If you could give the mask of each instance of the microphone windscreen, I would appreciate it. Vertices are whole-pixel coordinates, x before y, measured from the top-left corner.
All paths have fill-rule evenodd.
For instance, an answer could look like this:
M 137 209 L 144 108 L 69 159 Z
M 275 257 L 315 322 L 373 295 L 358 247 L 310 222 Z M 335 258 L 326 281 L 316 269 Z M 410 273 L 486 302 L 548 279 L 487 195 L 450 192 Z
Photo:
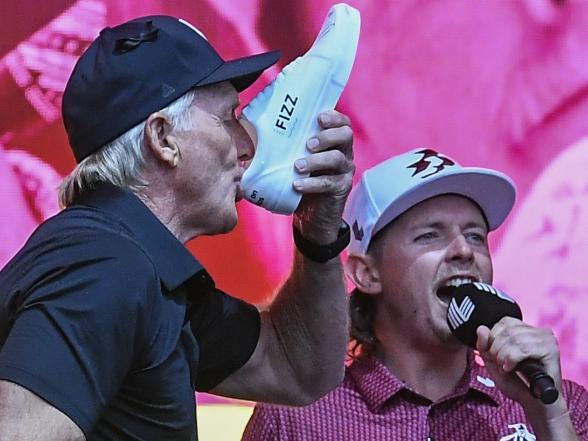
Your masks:
M 441 294 L 450 296 L 447 318 L 447 322 L 452 333 L 463 343 L 475 349 L 477 339 L 476 330 L 480 325 L 484 325 L 491 329 L 503 317 L 511 317 L 522 319 L 522 313 L 515 301 L 503 292 L 492 286 L 481 282 L 475 282 L 453 287 L 444 287 L 439 290 Z

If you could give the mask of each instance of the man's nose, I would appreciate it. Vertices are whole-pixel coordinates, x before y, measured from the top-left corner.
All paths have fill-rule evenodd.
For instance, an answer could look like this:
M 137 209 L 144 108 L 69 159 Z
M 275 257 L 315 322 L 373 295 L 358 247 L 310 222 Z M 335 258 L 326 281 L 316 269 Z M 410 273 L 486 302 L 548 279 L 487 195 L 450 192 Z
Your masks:
M 449 245 L 447 252 L 446 259 L 449 261 L 473 261 L 474 252 L 471 246 L 468 242 L 464 235 L 458 234 L 452 241 Z
M 249 161 L 253 158 L 255 151 L 255 146 L 251 138 L 248 134 L 246 130 L 240 125 L 237 142 L 237 151 L 239 160 L 244 161 Z

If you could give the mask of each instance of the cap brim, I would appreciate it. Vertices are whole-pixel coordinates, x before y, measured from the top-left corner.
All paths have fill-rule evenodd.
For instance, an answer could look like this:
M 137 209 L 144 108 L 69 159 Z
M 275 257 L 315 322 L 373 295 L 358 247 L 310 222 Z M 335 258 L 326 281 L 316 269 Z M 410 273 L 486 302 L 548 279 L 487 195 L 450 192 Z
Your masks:
M 481 209 L 488 223 L 489 230 L 493 230 L 499 227 L 512 209 L 515 201 L 515 186 L 509 177 L 502 173 L 483 168 L 468 167 L 441 174 L 436 178 L 429 179 L 404 194 L 393 202 L 382 214 L 372 231 L 371 238 L 386 225 L 413 206 L 432 197 L 448 194 L 454 194 L 466 197 L 475 202 Z
M 197 86 L 202 86 L 219 83 L 225 81 L 230 81 L 239 92 L 243 91 L 257 80 L 263 71 L 277 62 L 280 57 L 280 51 L 272 51 L 223 62 L 225 63 L 197 84 Z

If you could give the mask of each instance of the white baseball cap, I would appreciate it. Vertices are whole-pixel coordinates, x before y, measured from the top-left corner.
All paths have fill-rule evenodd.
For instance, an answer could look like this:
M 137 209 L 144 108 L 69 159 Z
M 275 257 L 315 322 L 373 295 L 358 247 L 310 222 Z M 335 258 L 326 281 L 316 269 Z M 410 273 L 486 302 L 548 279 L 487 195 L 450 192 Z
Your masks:
M 344 218 L 352 229 L 351 241 L 348 250 L 350 255 L 365 253 L 374 235 L 407 210 L 419 203 L 433 197 L 446 194 L 456 194 L 469 198 L 480 207 L 488 223 L 489 230 L 494 230 L 500 226 L 514 205 L 516 189 L 512 180 L 503 173 L 490 169 L 460 166 L 457 162 L 445 155 L 428 148 L 419 148 L 389 159 L 365 171 L 360 180 L 351 193 L 345 209 Z

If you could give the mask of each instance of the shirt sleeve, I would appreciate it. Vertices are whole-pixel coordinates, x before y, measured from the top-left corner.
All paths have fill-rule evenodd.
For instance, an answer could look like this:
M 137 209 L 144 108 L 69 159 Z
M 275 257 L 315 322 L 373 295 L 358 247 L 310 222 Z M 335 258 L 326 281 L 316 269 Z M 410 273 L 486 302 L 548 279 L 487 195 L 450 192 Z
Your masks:
M 190 317 L 192 330 L 199 347 L 199 356 L 196 380 L 196 390 L 206 392 L 213 388 L 247 362 L 255 349 L 259 338 L 261 322 L 258 310 L 253 306 L 230 296 L 217 289 L 210 289 L 192 296 L 192 303 Z
M 255 441 L 259 440 L 274 441 L 287 441 L 285 437 L 280 437 L 277 428 L 279 421 L 278 409 L 270 405 L 257 404 L 250 419 L 247 424 L 241 441 Z
M 78 237 L 37 254 L 37 266 L 25 265 L 33 272 L 38 272 L 26 290 L 14 296 L 14 322 L 0 353 L 0 378 L 16 383 L 30 390 L 70 417 L 88 435 L 107 403 L 113 398 L 136 357 L 142 350 L 140 329 L 150 315 L 149 306 L 145 300 L 155 292 L 158 282 L 151 261 L 132 243 L 122 247 L 120 236 L 108 238 Z
M 572 422 L 576 430 L 577 434 L 581 440 L 588 440 L 588 393 L 584 387 L 574 382 L 568 380 L 564 380 L 564 392 L 568 399 L 568 406 L 570 413 Z

